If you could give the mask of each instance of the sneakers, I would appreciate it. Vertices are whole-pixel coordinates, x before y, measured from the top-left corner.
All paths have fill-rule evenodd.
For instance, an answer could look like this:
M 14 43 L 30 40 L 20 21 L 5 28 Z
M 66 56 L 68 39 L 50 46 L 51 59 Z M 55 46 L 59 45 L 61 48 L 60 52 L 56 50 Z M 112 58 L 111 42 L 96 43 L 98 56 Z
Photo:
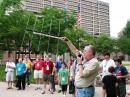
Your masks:
M 58 93 L 62 92 L 60 91 L 62 90 L 58 90 Z
M 38 90 L 40 88 L 36 87 L 35 90 Z
M 42 88 L 40 87 L 37 88 L 40 90 L 42 90 Z
M 30 85 L 27 85 L 27 87 L 30 87 Z
M 21 90 L 21 88 L 16 89 L 19 90 Z
M 42 90 L 42 88 L 40 87 L 36 87 L 35 90 Z
M 42 94 L 45 94 L 45 91 L 43 91 Z
M 8 87 L 7 90 L 10 89 L 14 89 L 12 87 Z
M 50 88 L 49 90 L 50 94 L 54 94 L 52 90 Z

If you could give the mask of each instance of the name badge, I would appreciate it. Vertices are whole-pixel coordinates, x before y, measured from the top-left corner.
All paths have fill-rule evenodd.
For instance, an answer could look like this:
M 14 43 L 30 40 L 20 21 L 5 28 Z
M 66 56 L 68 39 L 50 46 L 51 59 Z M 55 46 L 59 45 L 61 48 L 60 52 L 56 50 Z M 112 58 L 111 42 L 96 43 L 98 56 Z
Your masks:
M 49 70 L 49 66 L 47 64 L 46 69 L 47 70 Z
M 21 68 L 19 66 L 18 71 L 21 71 Z
M 37 67 L 39 67 L 40 66 L 38 62 Z
M 65 78 L 63 76 L 62 81 L 65 81 Z

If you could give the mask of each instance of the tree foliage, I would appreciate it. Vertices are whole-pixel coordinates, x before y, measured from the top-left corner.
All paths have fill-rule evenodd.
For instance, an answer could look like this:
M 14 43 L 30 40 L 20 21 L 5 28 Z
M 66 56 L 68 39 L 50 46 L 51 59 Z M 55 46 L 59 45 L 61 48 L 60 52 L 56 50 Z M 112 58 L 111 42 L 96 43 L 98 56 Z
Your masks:
M 83 46 L 87 44 L 88 44 L 88 40 L 92 39 L 90 38 L 91 36 L 86 32 L 85 31 L 85 30 L 81 28 L 77 28 L 75 25 L 73 28 L 67 28 L 65 31 L 65 36 L 69 38 L 78 49 L 83 49 Z
M 127 23 L 123 31 L 123 37 L 130 38 L 130 20 L 128 21 L 127 22 Z
M 120 38 L 118 41 L 118 45 L 120 52 L 124 52 L 122 53 L 126 54 L 130 55 L 130 38 Z
M 10 51 L 18 49 L 20 46 L 20 44 L 22 41 L 23 36 L 25 32 L 26 24 L 27 21 L 30 14 L 31 14 L 32 18 L 31 19 L 30 25 L 33 25 L 34 21 L 34 17 L 35 17 L 33 14 L 22 11 L 14 11 L 8 16 L 4 16 L 0 17 L 0 36 L 1 40 L 0 40 L 3 44 L 4 42 L 3 50 L 12 50 Z M 27 40 L 26 38 L 25 40 Z
M 43 16 L 43 18 L 39 19 L 37 23 L 38 23 L 36 27 L 35 28 L 36 31 L 41 33 L 50 35 L 60 37 L 64 36 L 66 32 L 64 31 L 68 28 L 73 28 L 73 27 L 75 24 L 76 19 L 75 18 L 74 14 L 70 13 L 66 13 L 64 10 L 56 8 L 57 7 L 47 7 L 42 10 L 42 14 L 39 14 Z M 60 53 L 60 54 L 65 52 L 67 50 L 66 47 L 67 49 L 66 44 L 61 41 L 54 39 L 46 37 L 43 37 L 43 35 L 40 41 L 40 37 L 41 36 L 38 36 L 34 35 L 33 44 L 32 43 L 33 47 L 33 52 L 38 51 L 38 46 L 39 48 L 39 52 L 40 52 L 44 51 L 53 53 L 57 54 L 55 53 Z M 67 17 L 67 20 L 65 21 L 64 17 Z M 38 43 L 40 42 L 40 46 Z
M 113 50 L 114 44 L 114 40 L 109 37 L 105 35 L 101 35 L 100 37 L 96 38 L 94 38 L 94 42 L 93 42 L 97 52 L 100 54 L 103 54 L 104 52 L 108 52 L 112 53 L 114 49 Z
M 36 14 L 20 10 L 15 10 L 8 16 L 3 15 L 3 16 L 0 17 L 0 28 L 1 26 L 0 32 L 0 36 L 1 40 L 0 41 L 5 44 L 2 47 L 3 50 L 8 50 L 10 51 L 15 50 L 19 50 L 21 46 L 24 47 L 28 48 L 30 50 L 35 53 L 38 52 L 43 53 L 43 51 L 47 51 L 53 53 L 63 53 L 65 52 L 67 47 L 66 47 L 65 43 L 62 42 L 55 39 L 53 39 L 46 37 L 41 37 L 33 34 L 34 31 L 41 33 L 47 34 L 59 37 L 66 35 L 66 31 L 65 31 L 67 28 L 72 29 L 75 24 L 76 19 L 75 18 L 74 14 L 69 13 L 65 13 L 64 10 L 56 8 L 57 7 L 48 7 L 43 9 L 41 14 Z M 67 21 L 64 20 L 64 17 L 67 16 Z M 44 18 L 42 18 L 38 16 L 42 16 Z M 24 36 L 25 34 L 25 38 Z M 39 51 L 38 49 L 39 47 Z
M 0 15 L 3 15 L 4 14 L 6 10 L 9 10 L 12 6 L 12 8 L 16 8 L 16 9 L 20 8 L 20 5 L 22 0 L 2 0 L 2 2 L 0 4 Z

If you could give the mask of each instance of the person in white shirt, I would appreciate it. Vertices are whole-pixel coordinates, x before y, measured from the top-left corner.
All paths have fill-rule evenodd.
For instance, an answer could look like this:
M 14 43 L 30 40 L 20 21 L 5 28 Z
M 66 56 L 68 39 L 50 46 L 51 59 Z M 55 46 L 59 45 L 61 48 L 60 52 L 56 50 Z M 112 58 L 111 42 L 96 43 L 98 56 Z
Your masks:
M 8 88 L 6 89 L 12 89 L 13 77 L 14 70 L 15 66 L 15 64 L 10 58 L 6 63 L 6 69 L 5 67 L 6 75 L 6 81 L 8 84 Z
M 130 89 L 128 90 L 127 91 L 126 97 L 130 97 Z
M 100 65 L 101 67 L 101 71 L 103 76 L 107 75 L 108 73 L 108 68 L 111 66 L 116 67 L 114 60 L 113 61 L 110 57 L 110 53 L 105 53 L 104 55 L 104 59 L 101 63 Z
M 104 59 L 101 63 L 100 65 L 102 74 L 102 80 L 103 78 L 103 77 L 109 74 L 108 70 L 109 68 L 109 67 L 113 66 L 111 67 L 116 67 L 114 60 L 113 61 L 110 57 L 110 53 L 106 52 L 108 53 L 104 53 Z M 104 96 L 106 92 L 103 88 L 102 93 Z

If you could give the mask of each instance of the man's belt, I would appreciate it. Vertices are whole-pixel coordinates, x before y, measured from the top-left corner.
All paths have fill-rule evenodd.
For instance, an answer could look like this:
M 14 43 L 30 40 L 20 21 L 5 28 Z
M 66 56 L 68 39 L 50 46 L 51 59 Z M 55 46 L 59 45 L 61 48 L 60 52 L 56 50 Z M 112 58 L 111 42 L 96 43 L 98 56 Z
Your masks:
M 91 85 L 87 87 L 77 87 L 77 89 L 89 88 L 93 87 L 95 86 Z
M 39 71 L 43 69 L 34 69 Z

